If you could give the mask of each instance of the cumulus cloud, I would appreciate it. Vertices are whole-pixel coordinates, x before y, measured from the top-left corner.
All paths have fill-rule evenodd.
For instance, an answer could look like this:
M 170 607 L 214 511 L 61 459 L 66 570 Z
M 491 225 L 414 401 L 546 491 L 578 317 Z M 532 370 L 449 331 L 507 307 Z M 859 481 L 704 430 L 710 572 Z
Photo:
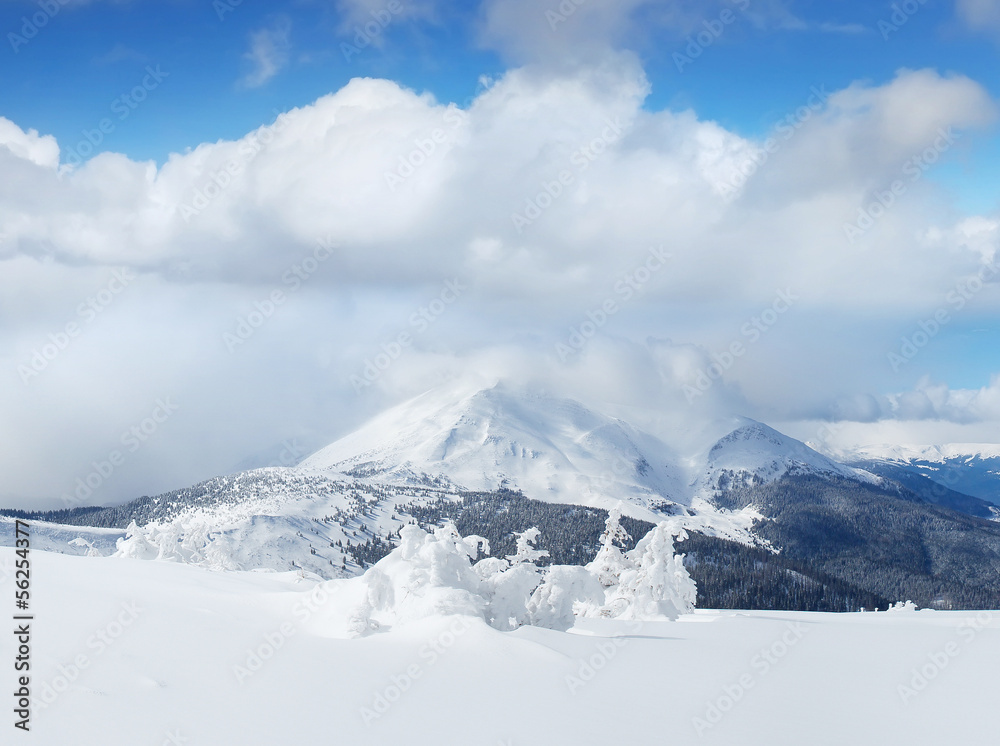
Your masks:
M 594 67 L 556 78 L 526 67 L 505 75 L 463 110 L 381 80 L 360 79 L 306 107 L 292 111 L 238 141 L 223 141 L 171 156 L 161 168 L 104 153 L 77 169 L 54 169 L 55 143 L 7 124 L 8 149 L 32 189 L 10 189 L 3 205 L 10 240 L 5 250 L 77 263 L 124 264 L 159 273 L 185 262 L 200 279 L 265 281 L 281 274 L 291 257 L 326 239 L 337 246 L 332 282 L 429 282 L 458 271 L 475 278 L 481 292 L 496 296 L 558 292 L 584 297 L 611 273 L 628 270 L 653 243 L 675 248 L 676 261 L 655 292 L 662 297 L 713 298 L 735 294 L 759 299 L 788 284 L 821 298 L 838 283 L 819 281 L 810 262 L 847 249 L 843 226 L 879 191 L 900 177 L 907 158 L 918 157 L 951 128 L 957 140 L 993 118 L 993 102 L 979 86 L 965 78 L 906 71 L 882 86 L 857 85 L 831 94 L 825 108 L 779 139 L 781 147 L 752 177 L 737 179 L 761 147 L 689 112 L 648 112 L 642 107 L 649 86 L 633 57 L 621 53 Z M 872 231 L 885 241 L 856 285 L 852 303 L 879 303 L 887 291 L 884 272 L 906 273 L 905 293 L 915 295 L 932 275 L 919 262 L 947 262 L 940 241 L 913 246 L 914 225 L 925 225 L 922 181 Z M 853 264 L 831 269 L 847 276 Z
M 52 169 L 59 164 L 59 148 L 55 138 L 49 135 L 42 136 L 35 130 L 22 131 L 16 124 L 5 118 L 0 117 L 0 148 L 4 148 L 10 155 L 42 167 Z
M 916 421 L 923 420 L 945 421 L 960 424 L 985 422 L 996 423 L 1000 418 L 1000 375 L 995 375 L 989 384 L 977 389 L 950 389 L 946 383 L 932 381 L 928 378 L 923 379 L 913 390 L 881 396 L 871 395 L 861 396 L 839 402 L 835 407 L 836 420 L 867 422 L 882 420 Z
M 645 104 L 650 87 L 634 54 L 618 52 L 564 71 L 531 64 L 505 73 L 463 109 L 383 80 L 359 79 L 238 139 L 203 144 L 159 166 L 104 152 L 79 167 L 59 166 L 57 141 L 0 119 L 0 227 L 2 364 L 11 382 L 0 391 L 0 439 L 9 444 L 8 496 L 60 495 L 103 459 L 158 397 L 175 396 L 181 409 L 110 481 L 98 502 L 185 485 L 292 436 L 319 446 L 401 396 L 474 369 L 529 380 L 637 413 L 658 408 L 681 420 L 739 411 L 765 419 L 783 411 L 830 413 L 830 392 L 894 391 L 894 379 L 872 380 L 870 355 L 882 356 L 901 319 L 915 318 L 996 249 L 996 216 L 967 217 L 949 209 L 929 177 L 911 181 L 902 170 L 952 128 L 958 137 L 934 161 L 954 158 L 975 130 L 993 121 L 995 104 L 976 82 L 923 69 L 829 93 L 775 127 L 776 149 L 761 160 L 763 141 L 749 140 L 689 111 L 650 111 Z M 961 419 L 960 408 L 990 416 L 991 394 L 949 397 L 926 387 L 917 393 L 842 404 L 841 417 L 932 416 Z M 843 231 L 893 180 L 907 178 L 907 189 L 855 245 Z M 123 266 L 138 278 L 90 321 L 78 311 Z M 394 363 L 358 392 L 350 381 L 406 332 L 412 340 Z M 82 330 L 25 384 L 18 371 L 72 322 Z M 699 397 L 684 394 L 738 342 L 746 349 Z M 465 287 L 444 313 L 420 318 L 449 281 Z M 781 293 L 796 298 L 787 313 L 772 310 Z M 650 250 L 657 247 L 670 256 L 650 271 Z M 984 291 L 978 302 L 995 308 L 997 297 Z

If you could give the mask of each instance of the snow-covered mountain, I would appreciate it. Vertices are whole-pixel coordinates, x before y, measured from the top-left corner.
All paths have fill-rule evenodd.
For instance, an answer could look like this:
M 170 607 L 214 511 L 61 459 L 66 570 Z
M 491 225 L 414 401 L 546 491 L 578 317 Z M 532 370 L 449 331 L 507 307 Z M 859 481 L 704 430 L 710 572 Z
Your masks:
M 764 424 L 741 417 L 739 426 L 721 438 L 699 459 L 703 464 L 700 481 L 696 485 L 700 492 L 730 488 L 741 484 L 768 483 L 789 473 L 839 477 L 877 484 L 880 480 L 863 470 L 843 465 L 821 454 L 799 441 L 789 437 Z
M 301 467 L 336 472 L 397 484 L 451 484 L 470 490 L 519 489 L 533 499 L 609 508 L 619 500 L 655 511 L 672 504 L 689 508 L 707 499 L 722 481 L 769 482 L 791 471 L 873 481 L 870 474 L 838 463 L 763 424 L 746 418 L 733 418 L 707 427 L 721 434 L 708 448 L 685 442 L 683 434 L 669 438 L 675 446 L 622 420 L 604 415 L 576 401 L 524 390 L 503 383 L 487 388 L 459 393 L 447 387 L 426 393 L 389 410 L 355 431 L 305 459 Z
M 682 412 L 654 434 L 574 400 L 500 383 L 486 388 L 443 387 L 402 403 L 293 466 L 264 468 L 218 477 L 191 487 L 97 511 L 80 510 L 58 517 L 76 526 L 48 523 L 54 516 L 33 516 L 37 545 L 70 553 L 108 553 L 133 520 L 144 534 L 141 553 L 214 567 L 308 571 L 325 578 L 354 575 L 385 555 L 407 522 L 465 521 L 463 531 L 488 534 L 495 546 L 533 525 L 542 527 L 548 546 L 574 562 L 592 552 L 604 519 L 599 511 L 621 503 L 625 516 L 654 524 L 668 516 L 679 526 L 711 539 L 704 550 L 720 552 L 718 538 L 779 549 L 802 568 L 811 567 L 849 584 L 864 576 L 867 587 L 842 587 L 842 593 L 871 592 L 894 598 L 911 590 L 932 603 L 972 603 L 992 592 L 1000 555 L 1000 534 L 992 507 L 963 493 L 937 494 L 899 476 L 906 459 L 900 453 L 868 454 L 897 459 L 893 474 L 886 471 L 887 460 L 842 464 L 763 424 L 746 418 L 684 422 Z M 892 571 L 882 571 L 877 547 L 887 536 L 900 548 L 918 543 L 933 567 L 902 552 Z M 973 454 L 919 452 L 931 467 L 940 469 L 957 459 L 966 466 L 996 458 L 985 448 Z M 783 603 L 781 579 L 771 579 L 768 585 L 745 590 L 767 603 Z M 738 561 L 731 548 L 722 563 Z
M 921 475 L 950 490 L 972 496 L 1000 507 L 1000 444 L 947 444 L 943 445 L 874 445 L 858 448 L 842 455 L 842 460 L 864 468 L 884 465 L 902 469 L 912 474 Z
M 456 392 L 449 388 L 434 390 L 391 409 L 306 459 L 301 468 L 336 472 L 402 485 L 456 485 L 467 490 L 519 489 L 534 499 L 608 508 L 620 500 L 654 511 L 665 503 L 689 504 L 690 494 L 678 458 L 662 441 L 620 420 L 596 412 L 575 401 L 519 390 L 504 383 L 486 389 Z
M 409 519 L 408 507 L 442 500 L 459 501 L 461 492 L 490 492 L 503 488 L 521 491 L 526 497 L 545 502 L 609 509 L 621 501 L 626 515 L 652 523 L 672 515 L 690 529 L 753 544 L 752 523 L 760 516 L 752 506 L 736 511 L 720 509 L 713 500 L 719 490 L 739 484 L 763 484 L 789 473 L 825 475 L 872 482 L 872 476 L 835 462 L 763 424 L 744 418 L 697 424 L 697 444 L 685 442 L 685 433 L 671 433 L 671 443 L 573 400 L 501 383 L 485 388 L 441 387 L 398 405 L 291 467 L 269 467 L 218 477 L 192 487 L 137 501 L 84 519 L 120 529 L 132 520 L 190 534 L 215 536 L 238 567 L 302 568 L 326 576 L 356 572 L 367 550 L 356 547 L 386 539 Z M 51 525 L 38 529 L 54 548 L 79 535 L 74 551 L 83 554 L 89 543 L 105 552 L 117 536 Z

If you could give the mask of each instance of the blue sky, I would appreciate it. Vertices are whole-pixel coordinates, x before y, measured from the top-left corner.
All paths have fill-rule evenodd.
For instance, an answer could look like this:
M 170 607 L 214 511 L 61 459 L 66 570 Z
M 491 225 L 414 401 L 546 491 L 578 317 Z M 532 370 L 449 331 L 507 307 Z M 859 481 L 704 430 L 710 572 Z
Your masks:
M 109 112 L 111 102 L 140 82 L 146 65 L 160 65 L 170 79 L 106 144 L 134 158 L 162 161 L 167 154 L 221 138 L 235 138 L 273 118 L 273 111 L 307 104 L 360 76 L 386 77 L 447 102 L 465 102 L 476 93 L 480 76 L 499 76 L 511 62 L 482 39 L 480 11 L 463 3 L 447 3 L 430 18 L 392 20 L 372 45 L 347 61 L 339 45 L 352 42 L 358 24 L 333 2 L 267 2 L 248 0 L 221 12 L 209 2 L 124 0 L 119 2 L 96 1 L 65 6 L 26 45 L 8 38 L 0 78 L 2 113 L 21 125 L 56 135 L 60 142 L 72 142 Z M 886 40 L 878 25 L 893 18 L 890 2 L 837 1 L 792 3 L 774 20 L 763 21 L 740 11 L 735 0 L 736 20 L 696 61 L 679 74 L 674 56 L 687 48 L 686 30 L 655 25 L 621 42 L 638 53 L 653 87 L 645 106 L 652 109 L 687 107 L 745 135 L 761 134 L 801 104 L 813 86 L 824 85 L 833 91 L 860 79 L 885 83 L 901 67 L 965 73 L 1000 97 L 1000 68 L 996 41 L 985 33 L 972 33 L 957 20 L 953 3 L 930 0 Z M 251 88 L 239 83 L 255 67 L 248 58 L 253 33 L 287 23 L 287 50 L 280 70 L 263 84 Z M 20 36 L 24 19 L 40 11 L 32 0 L 4 0 L 0 5 L 0 30 Z M 978 188 L 987 169 L 978 158 L 969 171 Z M 982 147 L 991 159 L 1000 156 L 996 138 Z M 537 3 L 540 14 L 559 3 Z
M 467 103 L 480 89 L 479 78 L 500 76 L 509 64 L 500 50 L 493 49 L 481 39 L 481 12 L 460 3 L 449 3 L 431 18 L 393 19 L 369 46 L 347 60 L 342 44 L 353 44 L 361 23 L 342 7 L 330 2 L 269 3 L 247 0 L 236 5 L 189 2 L 96 1 L 62 7 L 31 40 L 24 35 L 24 19 L 39 13 L 40 5 L 30 0 L 7 0 L 0 4 L 0 27 L 9 38 L 0 85 L 3 114 L 23 126 L 54 135 L 69 147 L 82 141 L 101 119 L 110 115 L 112 103 L 142 80 L 147 65 L 159 66 L 169 79 L 104 140 L 101 148 L 163 163 L 167 155 L 220 139 L 235 139 L 292 107 L 308 104 L 359 76 L 385 77 L 446 102 Z M 702 28 L 676 29 L 655 26 L 621 42 L 639 54 L 653 88 L 644 105 L 651 110 L 688 108 L 746 136 L 762 136 L 801 105 L 815 85 L 835 90 L 859 80 L 886 82 L 901 68 L 931 68 L 970 76 L 1000 97 L 1000 72 L 997 43 L 989 34 L 971 33 L 956 18 L 953 3 L 929 1 L 894 31 L 892 3 L 855 1 L 789 3 L 769 22 L 740 11 L 740 2 L 732 0 L 736 20 L 692 63 L 679 72 L 677 58 Z M 981 135 L 974 154 L 935 171 L 934 177 L 947 185 L 958 205 L 970 211 L 995 210 L 1000 199 L 991 182 L 1000 161 L 1000 135 Z M 278 72 L 257 86 L 242 83 L 256 66 L 248 57 L 255 32 L 285 28 L 287 43 Z M 558 3 L 538 4 L 540 14 L 549 6 L 558 10 Z
M 854 423 L 853 436 L 871 443 L 908 427 L 914 440 L 993 440 L 1000 425 L 999 283 L 992 278 L 903 366 L 893 370 L 888 357 L 998 252 L 1000 241 L 1000 6 L 992 0 L 914 0 L 898 5 L 847 0 L 428 0 L 244 1 L 220 14 L 221 2 L 135 0 L 0 1 L 0 374 L 0 432 L 10 484 L 0 498 L 44 500 L 72 485 L 158 397 L 174 395 L 183 407 L 107 488 L 106 500 L 181 486 L 222 471 L 292 436 L 320 446 L 391 403 L 472 371 L 538 381 L 570 395 L 709 417 L 739 413 L 790 425 L 790 434 L 809 436 L 818 420 Z M 470 288 L 385 371 L 357 386 L 369 362 L 410 327 L 410 317 L 455 280 Z M 78 310 L 124 268 L 137 278 L 65 348 L 51 348 Z M 667 268 L 625 299 L 613 282 L 641 267 L 656 244 L 672 253 Z M 681 393 L 737 341 L 747 352 L 694 404 Z M 740 331 L 773 303 L 777 291 L 800 297 L 758 343 Z M 876 202 L 913 158 L 929 153 L 936 162 L 884 210 Z M 559 349 L 609 299 L 623 305 L 568 357 Z M 283 279 L 320 241 L 331 254 L 294 292 Z M 231 336 L 277 289 L 289 296 L 234 348 Z M 363 49 L 344 55 L 373 14 L 390 20 Z M 262 149 L 253 133 L 294 108 L 299 114 L 270 131 Z M 846 229 L 871 211 L 886 212 L 852 239 Z M 750 168 L 770 137 L 778 146 L 763 165 Z M 941 131 L 956 132 L 957 141 L 935 152 Z M 896 31 L 886 26 L 904 6 L 911 11 Z M 805 110 L 818 89 L 832 97 Z M 781 137 L 789 116 L 802 126 Z

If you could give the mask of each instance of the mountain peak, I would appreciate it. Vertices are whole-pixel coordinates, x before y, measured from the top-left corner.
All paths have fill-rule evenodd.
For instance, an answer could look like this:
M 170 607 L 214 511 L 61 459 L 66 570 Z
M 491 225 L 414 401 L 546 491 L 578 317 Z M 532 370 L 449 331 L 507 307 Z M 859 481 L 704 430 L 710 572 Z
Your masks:
M 343 471 L 348 474 L 411 483 L 447 482 L 471 490 L 493 490 L 499 487 L 518 488 L 535 499 L 608 507 L 621 498 L 648 510 L 667 502 L 686 502 L 688 491 L 676 465 L 677 458 L 662 441 L 620 420 L 601 414 L 576 401 L 498 380 L 490 386 L 473 390 L 437 389 L 400 404 L 305 460 L 302 468 Z

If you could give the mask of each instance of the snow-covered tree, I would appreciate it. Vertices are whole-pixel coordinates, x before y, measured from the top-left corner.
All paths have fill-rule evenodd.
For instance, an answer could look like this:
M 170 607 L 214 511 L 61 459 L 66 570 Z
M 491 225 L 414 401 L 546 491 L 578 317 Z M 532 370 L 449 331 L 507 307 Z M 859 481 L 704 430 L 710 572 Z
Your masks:
M 148 540 L 144 531 L 138 527 L 134 519 L 126 529 L 125 538 L 119 538 L 116 542 L 116 551 L 113 556 L 126 558 L 148 560 L 156 558 L 159 552 L 158 548 Z
M 358 578 L 346 582 L 359 584 L 361 596 L 349 613 L 348 624 L 356 634 L 387 624 L 413 621 L 427 617 L 453 614 L 483 617 L 487 602 L 482 593 L 482 581 L 471 565 L 486 540 L 476 536 L 462 538 L 453 523 L 449 522 L 429 533 L 414 525 L 405 526 L 400 530 L 400 545 Z
M 536 549 L 534 546 L 536 544 L 541 532 L 538 528 L 532 527 L 520 533 L 515 534 L 516 538 L 516 545 L 515 554 L 507 556 L 511 565 L 515 565 L 527 562 L 534 563 L 539 559 L 550 556 L 548 551 Z
M 88 541 L 82 537 L 78 537 L 68 542 L 69 545 L 79 547 L 86 547 L 87 549 L 85 556 L 92 557 L 98 557 L 102 556 L 100 551 L 96 548 L 92 542 Z
M 187 562 L 194 563 L 203 563 L 206 558 L 205 551 L 211 542 L 209 535 L 209 526 L 202 520 L 196 520 L 185 526 L 180 541 L 180 547 L 177 554 Z
M 150 542 L 158 548 L 157 560 L 180 561 L 184 559 L 180 546 L 183 535 L 183 527 L 179 520 L 176 520 L 159 525 L 153 524 L 148 527 Z
M 609 594 L 605 605 L 611 616 L 619 618 L 648 620 L 662 618 L 673 619 L 694 609 L 697 597 L 696 585 L 683 564 L 684 555 L 676 555 L 674 549 L 674 538 L 686 539 L 686 533 L 671 522 L 663 521 L 638 542 L 636 546 L 626 557 L 632 567 L 622 573 L 619 584 Z
M 133 520 L 126 530 L 126 538 L 117 540 L 115 556 L 135 559 L 177 561 L 201 565 L 216 570 L 239 570 L 239 565 L 233 558 L 228 540 L 221 534 L 211 537 L 207 523 L 197 521 L 187 524 L 179 518 L 163 524 L 153 524 L 140 528 Z
M 626 558 L 621 549 L 631 537 L 620 523 L 623 505 L 620 501 L 616 506 L 609 511 L 604 530 L 600 539 L 600 547 L 593 561 L 587 565 L 587 569 L 596 576 L 601 585 L 606 588 L 611 588 L 617 585 L 623 572 L 632 568 L 631 562 Z
M 224 534 L 218 533 L 208 542 L 203 551 L 204 557 L 203 564 L 207 567 L 214 570 L 237 570 L 241 569 L 239 563 L 235 560 L 229 541 Z
M 500 630 L 509 630 L 530 622 L 528 603 L 533 591 L 541 584 L 542 574 L 534 562 L 548 556 L 548 552 L 534 547 L 540 535 L 539 528 L 530 528 L 516 535 L 516 552 L 503 560 L 488 557 L 475 565 L 474 569 L 483 581 L 482 592 L 487 601 L 486 618 L 491 625 Z
M 531 624 L 552 629 L 564 631 L 574 625 L 577 616 L 596 616 L 605 599 L 605 590 L 595 575 L 586 568 L 580 566 L 559 565 L 548 568 L 543 581 L 531 596 L 528 605 L 528 613 Z

